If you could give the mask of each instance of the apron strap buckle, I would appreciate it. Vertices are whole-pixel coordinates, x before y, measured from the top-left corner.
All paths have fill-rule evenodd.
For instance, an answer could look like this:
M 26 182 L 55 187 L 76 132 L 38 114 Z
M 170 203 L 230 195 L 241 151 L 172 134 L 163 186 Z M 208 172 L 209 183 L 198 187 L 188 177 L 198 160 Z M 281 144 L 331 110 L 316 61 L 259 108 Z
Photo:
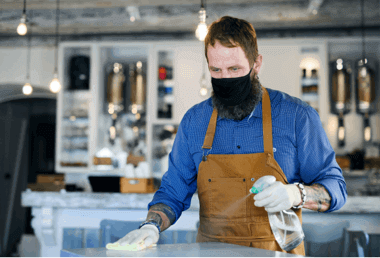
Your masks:
M 209 150 L 208 148 L 206 155 L 205 153 L 205 149 L 203 148 L 202 162 L 203 161 L 207 161 L 207 157 L 209 153 L 212 149 L 212 148 L 211 146 Z

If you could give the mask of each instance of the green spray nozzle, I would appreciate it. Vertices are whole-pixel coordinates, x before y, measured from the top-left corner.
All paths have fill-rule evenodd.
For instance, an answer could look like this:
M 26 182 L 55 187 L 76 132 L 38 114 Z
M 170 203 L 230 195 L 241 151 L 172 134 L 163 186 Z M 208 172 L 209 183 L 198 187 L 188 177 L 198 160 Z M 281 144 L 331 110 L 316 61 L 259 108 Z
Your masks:
M 263 190 L 262 187 L 262 186 L 256 188 L 254 185 L 250 190 L 250 192 L 255 194 L 259 193 Z
M 256 194 L 262 192 L 263 190 L 264 189 L 272 184 L 276 181 L 276 178 L 273 176 L 264 176 L 260 178 L 254 183 L 254 184 L 250 190 L 250 193 L 252 193 Z

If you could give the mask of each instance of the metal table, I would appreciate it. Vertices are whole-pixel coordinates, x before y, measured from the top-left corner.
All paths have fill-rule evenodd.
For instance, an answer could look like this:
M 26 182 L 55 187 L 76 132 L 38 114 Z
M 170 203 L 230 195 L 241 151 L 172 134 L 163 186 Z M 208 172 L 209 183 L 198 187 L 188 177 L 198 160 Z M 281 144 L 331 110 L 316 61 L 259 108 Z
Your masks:
M 209 242 L 207 243 L 177 244 L 171 244 L 159 245 L 140 251 L 124 251 L 108 250 L 105 248 L 95 248 L 73 249 L 61 250 L 61 257 L 179 257 L 231 257 L 304 257 L 300 256 L 281 252 L 242 246 L 238 245 L 222 243 Z

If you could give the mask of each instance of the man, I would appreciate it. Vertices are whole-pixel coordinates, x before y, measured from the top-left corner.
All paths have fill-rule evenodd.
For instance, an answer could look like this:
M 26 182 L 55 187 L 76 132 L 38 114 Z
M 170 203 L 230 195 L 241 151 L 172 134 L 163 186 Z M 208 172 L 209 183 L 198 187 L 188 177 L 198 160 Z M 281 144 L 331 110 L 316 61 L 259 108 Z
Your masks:
M 196 242 L 224 242 L 278 251 L 283 251 L 276 242 L 269 225 L 267 212 L 274 212 L 292 208 L 301 220 L 301 207 L 322 212 L 330 212 L 341 208 L 346 200 L 346 185 L 340 168 L 336 162 L 334 152 L 323 129 L 317 112 L 307 104 L 282 92 L 264 88 L 260 84 L 258 77 L 263 58 L 258 52 L 256 34 L 252 25 L 243 20 L 226 16 L 211 24 L 205 40 L 205 52 L 212 80 L 213 94 L 211 98 L 192 107 L 184 116 L 179 127 L 169 160 L 169 169 L 163 177 L 160 189 L 155 194 L 149 206 L 147 218 L 140 228 L 131 232 L 117 242 L 121 245 L 143 243 L 143 247 L 156 243 L 159 237 L 159 232 L 165 230 L 176 222 L 183 211 L 189 208 L 192 196 L 197 188 L 200 202 L 200 225 Z M 265 175 L 273 175 L 277 181 L 260 193 L 243 200 L 255 181 Z M 303 243 L 289 253 L 305 255 Z M 305 191 L 301 191 L 304 183 Z

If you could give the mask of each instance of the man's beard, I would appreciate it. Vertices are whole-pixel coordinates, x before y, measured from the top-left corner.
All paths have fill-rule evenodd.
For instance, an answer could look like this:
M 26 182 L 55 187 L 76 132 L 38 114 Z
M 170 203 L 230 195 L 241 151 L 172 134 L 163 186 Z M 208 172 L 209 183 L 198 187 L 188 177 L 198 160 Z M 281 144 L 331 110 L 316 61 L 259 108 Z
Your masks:
M 259 81 L 254 74 L 251 78 L 252 89 L 247 97 L 239 104 L 235 106 L 228 106 L 224 105 L 216 95 L 212 91 L 212 97 L 211 95 L 213 107 L 217 109 L 218 115 L 222 118 L 237 120 L 243 120 L 247 116 L 252 113 L 252 112 L 262 99 L 262 90 L 261 85 Z

